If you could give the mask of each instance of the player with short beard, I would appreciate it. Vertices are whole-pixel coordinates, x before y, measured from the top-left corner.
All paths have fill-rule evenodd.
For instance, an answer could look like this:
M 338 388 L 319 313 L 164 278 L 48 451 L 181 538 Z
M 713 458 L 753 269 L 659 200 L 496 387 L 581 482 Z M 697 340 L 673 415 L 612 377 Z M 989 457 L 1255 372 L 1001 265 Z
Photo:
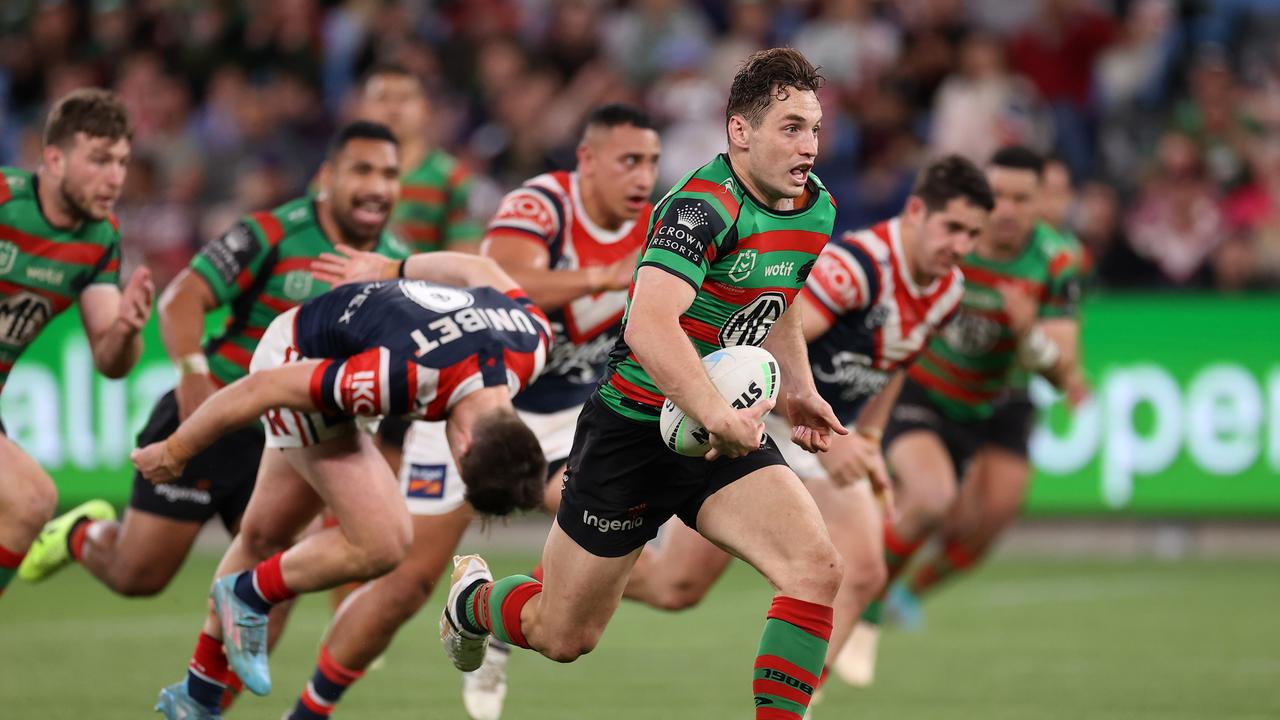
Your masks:
M 165 439 L 214 392 L 247 374 L 251 356 L 270 322 L 279 314 L 330 289 L 328 284 L 312 276 L 311 265 L 321 254 L 342 246 L 371 250 L 393 258 L 406 258 L 407 250 L 385 229 L 398 195 L 399 160 L 395 138 L 385 126 L 358 121 L 336 133 L 320 174 L 318 195 L 298 198 L 272 210 L 248 214 L 221 236 L 208 243 L 162 294 L 159 308 L 161 337 L 180 374 L 177 387 L 159 399 L 137 441 L 140 446 Z M 254 486 L 264 437 L 257 423 L 235 429 L 188 462 L 182 478 L 159 487 L 136 473 L 128 511 L 121 522 L 114 522 L 103 500 L 92 501 L 51 521 L 22 568 L 22 577 L 34 581 L 44 579 L 74 559 L 116 593 L 131 596 L 151 596 L 166 587 L 185 559 L 202 526 L 215 516 L 234 534 Z M 206 315 L 225 305 L 231 309 L 222 332 L 201 347 Z
M 42 163 L 36 173 L 0 167 L 0 392 L 21 353 L 56 315 L 77 302 L 96 369 L 109 378 L 123 378 L 138 360 L 142 349 L 141 331 L 150 316 L 154 290 L 147 268 L 138 268 L 121 293 L 118 284 L 121 236 L 112 210 L 123 189 L 133 133 L 125 107 L 116 95 L 100 89 L 79 89 L 55 102 L 44 128 Z M 27 551 L 57 507 L 57 490 L 50 476 L 6 434 L 0 421 L 0 595 L 29 555 Z M 92 511 L 103 517 L 115 517 L 107 504 Z

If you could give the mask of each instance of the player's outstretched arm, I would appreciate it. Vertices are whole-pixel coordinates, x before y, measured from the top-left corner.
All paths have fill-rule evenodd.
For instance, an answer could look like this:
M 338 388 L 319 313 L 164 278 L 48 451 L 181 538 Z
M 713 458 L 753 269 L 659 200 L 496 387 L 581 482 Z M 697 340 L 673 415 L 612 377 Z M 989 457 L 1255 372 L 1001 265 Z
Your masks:
M 1051 364 L 1039 372 L 1056 387 L 1063 391 L 1072 407 L 1076 406 L 1088 396 L 1089 390 L 1083 372 L 1079 348 L 1079 324 L 1077 319 L 1072 317 L 1042 319 L 1037 323 L 1037 327 L 1048 341 L 1052 343 L 1057 350 L 1056 357 Z
M 475 286 L 490 286 L 504 292 L 520 287 L 493 259 L 451 250 L 416 254 L 402 261 L 396 261 L 375 253 L 359 251 L 344 245 L 337 245 L 335 253 L 324 253 L 312 266 L 312 273 L 318 279 L 336 286 L 349 283 L 382 280 L 393 280 L 400 277 L 462 287 Z
M 778 360 L 782 383 L 782 411 L 790 420 L 793 426 L 792 441 L 810 452 L 826 451 L 831 433 L 844 434 L 848 432 L 839 421 L 828 403 L 817 393 L 809 364 L 802 319 L 802 309 L 800 303 L 793 303 L 772 326 L 763 346 Z
M 626 290 L 629 286 L 638 256 L 633 254 L 607 266 L 595 266 L 574 270 L 554 270 L 549 267 L 549 254 L 545 246 L 529 236 L 516 236 L 509 232 L 495 231 L 487 234 L 480 253 L 493 259 L 517 281 L 537 306 L 548 311 L 561 307 L 581 297 L 612 290 Z
M 103 375 L 116 380 L 128 374 L 140 356 L 142 349 L 141 331 L 149 319 L 155 292 L 149 269 L 143 266 L 133 273 L 123 291 L 110 284 L 92 284 L 82 291 L 79 298 L 82 321 L 90 346 L 95 366 Z
M 322 361 L 308 360 L 253 373 L 216 392 L 191 415 L 167 440 L 132 451 L 131 459 L 136 468 L 152 483 L 169 482 L 178 478 L 188 460 L 228 432 L 251 423 L 269 409 L 284 408 L 302 411 L 316 411 L 310 390 L 312 374 Z

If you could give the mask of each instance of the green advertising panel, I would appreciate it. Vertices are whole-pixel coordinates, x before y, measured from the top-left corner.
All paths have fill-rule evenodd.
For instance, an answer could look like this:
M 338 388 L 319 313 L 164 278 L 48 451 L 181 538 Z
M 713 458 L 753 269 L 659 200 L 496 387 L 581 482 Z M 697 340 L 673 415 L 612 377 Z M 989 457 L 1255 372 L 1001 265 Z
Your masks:
M 1058 404 L 1051 407 L 1032 437 L 1032 453 L 1037 472 L 1029 504 L 1031 512 L 1060 514 L 1118 512 L 1154 515 L 1241 515 L 1280 514 L 1280 297 L 1257 295 L 1226 297 L 1173 293 L 1149 296 L 1099 297 L 1083 308 L 1085 364 L 1095 396 L 1071 416 Z M 1042 382 L 1034 390 L 1038 400 L 1047 402 L 1052 394 Z
M 1066 412 L 1043 382 L 1033 387 L 1033 395 L 1048 408 L 1031 441 L 1037 472 L 1028 509 L 1038 514 L 1280 515 L 1280 296 L 1217 297 L 1186 294 L 1152 296 L 1097 297 L 1086 304 L 1083 312 L 1086 364 L 1095 395 L 1073 415 Z M 127 457 L 156 397 L 171 388 L 176 375 L 164 354 L 153 322 L 146 332 L 147 351 L 132 374 L 123 381 L 108 381 L 93 372 L 91 354 L 74 310 L 56 319 L 17 364 L 0 400 L 0 412 L 10 436 L 28 450 L 57 480 L 64 506 L 95 496 L 126 504 L 132 477 Z

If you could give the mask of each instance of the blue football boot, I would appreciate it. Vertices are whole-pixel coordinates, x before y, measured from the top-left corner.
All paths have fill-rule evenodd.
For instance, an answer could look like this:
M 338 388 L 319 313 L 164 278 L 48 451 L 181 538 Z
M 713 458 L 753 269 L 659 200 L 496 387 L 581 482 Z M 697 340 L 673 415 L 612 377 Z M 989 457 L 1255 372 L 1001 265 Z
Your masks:
M 234 593 L 236 575 L 227 575 L 215 581 L 211 594 L 222 631 L 224 648 L 230 667 L 250 691 L 259 696 L 267 695 L 272 689 L 267 654 L 267 617 L 254 611 Z

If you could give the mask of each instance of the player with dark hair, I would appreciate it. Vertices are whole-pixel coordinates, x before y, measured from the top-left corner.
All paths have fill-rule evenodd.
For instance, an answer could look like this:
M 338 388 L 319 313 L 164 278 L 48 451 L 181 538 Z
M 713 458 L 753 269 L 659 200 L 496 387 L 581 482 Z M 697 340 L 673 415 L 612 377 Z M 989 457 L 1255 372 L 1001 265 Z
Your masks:
M 155 290 L 146 267 L 136 270 L 122 292 L 119 287 L 120 233 L 112 210 L 123 189 L 133 133 L 126 109 L 118 96 L 101 89 L 79 89 L 58 100 L 50 111 L 43 137 L 42 164 L 35 173 L 12 168 L 0 168 L 0 392 L 18 358 L 55 316 L 78 301 L 95 368 L 108 378 L 123 378 L 136 363 L 142 349 L 141 331 L 149 318 Z M 16 572 L 26 578 L 31 546 L 57 507 L 57 489 L 49 475 L 11 439 L 0 421 L 0 595 Z M 81 505 L 81 512 L 114 519 L 114 511 L 107 503 Z
M 161 335 L 167 351 L 181 372 L 177 387 L 159 399 L 138 439 L 139 447 L 165 439 L 215 391 L 247 375 L 253 352 L 271 321 L 281 313 L 330 289 L 310 272 L 313 261 L 339 244 L 372 251 L 394 258 L 407 257 L 407 250 L 385 229 L 398 195 L 399 166 L 396 139 L 385 126 L 359 121 L 336 132 L 320 172 L 317 195 L 298 198 L 270 211 L 251 213 L 205 247 L 162 293 L 159 306 Z M 92 509 L 109 505 L 95 500 L 50 522 L 23 568 L 23 579 L 41 580 L 75 559 L 113 591 L 130 596 L 153 595 L 166 587 L 184 561 L 202 526 L 215 516 L 234 534 L 253 489 L 263 445 L 263 430 L 255 424 L 235 428 L 188 462 L 181 478 L 159 486 L 136 474 L 129 508 L 120 524 Z M 231 307 L 223 332 L 201 347 L 206 315 L 222 306 Z
M 901 385 L 902 373 L 957 310 L 965 288 L 957 264 L 971 249 L 994 202 L 983 172 L 963 157 L 948 155 L 923 168 L 902 213 L 871 228 L 834 239 L 823 250 L 800 295 L 811 368 L 819 391 L 851 433 L 831 438 L 829 451 L 815 455 L 800 452 L 794 444 L 781 443 L 784 458 L 814 496 L 845 563 L 845 578 L 836 602 L 828 659 L 837 656 L 858 615 L 882 589 L 885 576 L 880 528 L 883 505 L 892 505 L 888 495 L 878 504 L 874 495 L 889 491 L 879 439 Z M 731 562 L 729 555 L 688 529 L 672 523 L 657 551 L 648 553 L 629 583 L 626 596 L 662 609 L 681 610 L 698 603 Z M 774 436 L 788 432 L 781 418 L 771 415 L 765 425 Z
M 417 253 L 442 249 L 475 252 L 484 230 L 469 212 L 470 180 L 468 171 L 456 158 L 432 144 L 429 128 L 432 116 L 432 106 L 421 80 L 403 65 L 385 63 L 376 65 L 365 74 L 361 87 L 357 112 L 361 118 L 386 125 L 392 129 L 400 143 L 402 164 L 401 197 L 392 214 L 392 231 Z
M 519 421 L 509 399 L 540 372 L 552 336 L 544 315 L 492 260 L 459 253 L 432 253 L 396 263 L 384 261 L 386 281 L 344 285 L 274 319 L 255 350 L 249 375 L 215 393 L 168 438 L 135 451 L 131 458 L 147 480 L 161 484 L 180 477 L 186 462 L 227 432 L 261 415 L 271 452 L 263 454 L 256 485 L 237 535 L 220 563 L 211 595 L 213 601 L 185 680 L 162 690 L 158 709 L 170 718 L 216 718 L 227 678 L 233 671 L 253 693 L 264 695 L 272 689 L 266 654 L 266 617 L 272 606 L 303 593 L 321 591 L 349 581 L 372 579 L 392 570 L 404 557 L 413 539 L 409 516 L 388 466 L 367 436 L 356 429 L 355 416 L 404 415 L 447 422 L 446 432 L 471 504 L 481 513 L 502 515 L 538 504 L 547 467 L 536 436 Z M 321 278 L 339 283 L 352 260 L 345 254 L 328 256 L 316 269 Z M 332 511 L 340 524 L 293 541 L 323 506 Z
M 725 118 L 729 150 L 682 179 L 656 206 L 608 372 L 581 412 L 569 457 L 561 503 L 542 556 L 544 581 L 517 575 L 494 582 L 483 559 L 473 555 L 458 558 L 441 623 L 441 638 L 454 665 L 463 671 L 479 667 L 490 635 L 566 663 L 593 649 L 621 599 L 628 576 L 644 544 L 674 515 L 760 570 L 777 589 L 756 660 L 753 685 L 757 718 L 801 718 L 821 671 L 842 564 L 813 501 L 765 433 L 762 418 L 774 404 L 767 400 L 738 411 L 721 397 L 702 368 L 700 358 L 723 346 L 763 344 L 778 359 L 783 383 L 780 406 L 794 424 L 793 439 L 810 451 L 826 450 L 831 432 L 846 432 L 812 384 L 798 312 L 789 308 L 831 231 L 836 211 L 827 191 L 812 173 L 822 113 L 816 94 L 822 77 L 797 50 L 774 48 L 752 54 L 734 79 Z M 712 448 L 704 459 L 679 456 L 667 449 L 657 427 L 663 400 L 670 400 L 710 430 Z
M 1020 146 L 998 150 L 985 170 L 995 198 L 995 207 L 975 249 L 960 263 L 967 285 L 958 316 L 932 340 L 911 370 L 884 432 L 884 449 L 894 475 L 898 513 L 884 521 L 883 541 L 890 584 L 928 537 L 940 527 L 956 499 L 958 479 L 965 477 L 976 452 L 985 447 L 998 447 L 1014 455 L 1026 457 L 1030 418 L 1025 412 L 1011 418 L 994 413 L 999 399 L 1006 393 L 1019 365 L 1044 376 L 1059 387 L 1070 387 L 1075 369 L 1074 346 L 1055 339 L 1054 325 L 1074 320 L 1080 278 L 1075 257 L 1056 234 L 1037 222 L 1044 160 L 1036 153 Z M 875 652 L 882 607 L 880 598 L 870 604 L 834 668 L 844 679 L 858 686 L 873 681 Z
M 609 349 L 617 339 L 628 287 L 648 222 L 649 200 L 656 179 L 659 139 L 650 119 L 641 110 L 610 104 L 593 111 L 586 122 L 575 171 L 540 174 L 506 196 L 487 231 L 483 252 L 497 261 L 550 317 L 555 339 L 541 377 L 513 400 L 522 420 L 537 434 L 553 471 L 548 487 L 557 489 L 578 413 L 604 370 Z M 405 561 L 343 604 L 326 636 L 312 681 L 304 688 L 290 718 L 311 720 L 332 711 L 345 691 L 389 645 L 398 629 L 426 603 L 474 514 L 465 497 L 459 469 L 452 459 L 443 423 L 416 422 L 405 438 L 399 483 L 412 517 L 414 543 Z M 494 646 L 483 668 L 464 677 L 464 704 L 475 720 L 498 719 L 506 692 L 506 647 Z
M 976 452 L 961 485 L 957 499 L 938 533 L 938 549 L 921 563 L 906 582 L 895 583 L 886 599 L 886 612 L 916 627 L 921 623 L 919 600 L 947 580 L 970 571 L 986 557 L 1002 533 L 1018 518 L 1029 487 L 1032 471 L 1027 453 L 1011 451 L 1002 444 L 988 444 Z M 1082 276 L 1088 276 L 1087 251 L 1064 225 L 1072 197 L 1070 170 L 1061 159 L 1051 158 L 1045 160 L 1040 197 L 1040 221 L 1034 232 L 1050 239 L 1056 232 L 1058 244 L 1072 254 L 1074 270 Z M 1074 360 L 1074 366 L 1066 373 L 1065 398 L 1073 409 L 1088 396 L 1079 347 L 1079 319 L 1073 315 L 1040 320 L 1039 327 Z M 1022 435 L 1030 435 L 1036 410 L 1027 390 L 1031 375 L 1023 368 L 1016 368 L 1008 390 L 994 404 L 991 425 L 1015 429 Z

